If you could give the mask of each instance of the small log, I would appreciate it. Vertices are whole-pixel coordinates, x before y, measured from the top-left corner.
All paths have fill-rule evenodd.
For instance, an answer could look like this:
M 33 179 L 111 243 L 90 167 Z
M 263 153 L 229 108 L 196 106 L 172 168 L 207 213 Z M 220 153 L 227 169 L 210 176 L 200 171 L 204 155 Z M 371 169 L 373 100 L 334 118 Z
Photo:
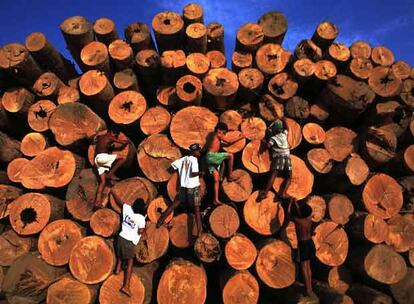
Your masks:
M 321 48 L 316 45 L 312 40 L 306 40 L 306 39 L 299 42 L 294 51 L 294 56 L 295 60 L 300 59 L 307 58 L 314 62 L 320 61 L 322 58 L 322 52 Z
M 347 224 L 351 217 L 354 212 L 354 207 L 351 200 L 347 196 L 340 194 L 332 194 L 327 202 L 327 206 L 329 217 L 332 221 L 340 225 L 344 225 Z
M 263 201 L 257 202 L 257 198 L 259 191 L 254 191 L 246 202 L 243 209 L 243 215 L 246 223 L 255 231 L 261 235 L 271 235 L 277 232 L 281 227 L 284 221 L 285 216 L 283 208 L 280 202 L 274 199 L 276 195 L 272 192 L 269 192 L 267 196 Z M 266 210 L 266 213 L 263 213 L 263 210 Z
M 326 121 L 329 117 L 329 112 L 326 106 L 325 106 L 321 103 L 314 103 L 316 104 L 312 104 L 310 108 L 310 114 L 311 118 L 315 119 L 317 122 L 322 123 Z
M 242 69 L 248 68 L 252 68 L 253 58 L 252 54 L 250 53 L 244 53 L 236 51 L 232 53 L 232 61 L 231 68 L 235 73 L 239 73 Z
M 367 80 L 369 77 L 373 69 L 373 65 L 370 59 L 362 58 L 353 58 L 349 64 L 348 68 L 350 76 L 356 79 L 357 80 Z
M 124 31 L 125 38 L 127 43 L 132 47 L 134 54 L 135 54 L 142 50 L 149 49 L 155 49 L 154 43 L 151 34 L 150 29 L 147 24 L 139 22 L 135 22 L 137 23 L 132 23 L 127 26 Z
M 132 69 L 124 69 L 126 70 L 119 71 L 114 74 L 113 80 L 114 88 L 119 91 L 130 90 L 139 92 L 140 90 L 136 74 L 135 73 Z
M 94 41 L 93 25 L 88 20 L 81 16 L 74 16 L 66 19 L 60 24 L 60 29 L 62 33 L 66 43 L 67 47 L 70 52 L 72 56 L 81 68 L 83 69 L 82 62 L 80 56 L 81 51 L 83 47 L 90 43 Z
M 114 252 L 111 246 L 102 238 L 98 236 L 89 236 L 79 240 L 72 249 L 70 256 L 69 265 L 72 275 L 79 281 L 86 284 L 96 284 L 105 280 L 112 272 L 115 262 Z
M 156 94 L 156 98 L 158 103 L 168 109 L 172 109 L 176 105 L 178 101 L 177 100 L 176 90 L 175 86 L 162 86 L 157 89 Z
M 242 153 L 242 163 L 246 169 L 253 173 L 265 173 L 269 171 L 271 163 L 269 150 L 267 150 L 262 153 L 259 153 L 261 144 L 260 140 L 252 141 L 246 145 Z
M 228 205 L 223 204 L 215 208 L 212 212 L 209 217 L 209 224 L 213 234 L 220 238 L 225 239 L 232 237 L 237 231 L 239 227 L 240 223 L 239 217 L 236 210 L 232 207 Z
M 224 28 L 222 24 L 216 22 L 212 22 L 207 25 L 207 47 L 208 51 L 215 50 L 217 50 L 223 53 L 225 53 L 224 44 Z
M 59 79 L 57 75 L 53 73 L 49 72 L 46 72 L 39 76 L 39 77 L 33 85 L 33 89 L 37 96 L 44 98 L 54 99 L 54 101 L 57 97 L 60 89 L 64 85 L 61 79 Z
M 335 65 L 331 61 L 325 60 L 320 60 L 315 63 L 315 70 L 314 75 L 319 82 L 320 83 L 325 83 L 326 80 L 333 79 L 337 74 L 337 69 Z
M 160 80 L 160 58 L 157 52 L 153 49 L 146 49 L 139 51 L 136 55 L 135 59 L 136 63 L 135 63 L 140 81 L 141 87 L 149 94 L 153 94 L 156 90 L 156 88 Z
M 179 182 L 177 185 L 178 179 L 178 173 L 174 172 L 169 180 L 167 184 L 167 189 L 168 197 L 170 201 L 174 201 L 179 190 Z M 199 178 L 200 186 L 200 191 L 201 201 L 205 195 L 207 191 L 206 188 L 206 184 L 203 178 L 201 177 Z
M 138 262 L 147 264 L 152 262 L 160 258 L 165 255 L 168 249 L 169 243 L 169 234 L 167 228 L 163 227 L 157 228 L 155 223 L 146 223 L 146 239 L 139 242 L 135 248 L 136 258 Z
M 177 216 L 174 216 L 170 223 L 171 229 L 170 227 L 169 234 L 170 240 L 173 245 L 178 248 L 187 248 L 193 245 L 195 240 L 195 236 L 197 232 L 196 229 L 195 217 L 191 214 L 183 213 Z
M 87 285 L 80 282 L 76 280 L 70 276 L 61 279 L 53 283 L 47 290 L 46 303 L 67 304 L 94 304 L 97 297 L 97 289 L 93 286 Z
M 29 87 L 31 87 L 36 80 L 43 72 L 31 55 L 27 49 L 23 45 L 16 43 L 7 44 L 0 48 L 0 68 L 7 71 L 11 75 L 21 83 Z
M 220 115 L 219 121 L 225 123 L 227 126 L 229 130 L 238 130 L 242 122 L 242 115 L 237 112 L 238 111 L 232 110 L 227 110 Z
M 17 157 L 19 158 L 15 158 L 8 163 L 7 168 L 7 175 L 10 180 L 11 181 L 15 183 L 21 183 L 22 179 L 21 180 L 21 175 L 24 167 L 31 161 L 25 158 Z
M 269 80 L 268 84 L 268 88 L 269 92 L 277 99 L 282 101 L 280 102 L 284 102 L 289 99 L 293 97 L 296 93 L 298 89 L 298 83 L 293 79 L 286 73 L 283 72 L 276 75 Z
M 371 72 L 368 81 L 370 88 L 378 95 L 382 97 L 393 97 L 399 95 L 402 90 L 402 80 L 395 75 L 392 70 L 388 67 L 379 66 L 374 68 Z
M 226 68 L 219 68 L 217 69 L 211 69 L 203 79 L 203 83 L 204 95 L 205 99 L 204 102 L 211 107 L 218 110 L 225 110 L 231 107 L 235 100 L 236 95 L 239 85 L 238 79 L 236 74 Z
M 119 216 L 116 212 L 112 210 L 107 208 L 103 208 L 98 210 L 93 213 L 90 219 L 90 226 L 94 234 L 104 237 L 110 237 L 114 235 L 119 232 L 120 226 L 120 220 Z
M 6 134 L 0 131 L 0 146 L 2 147 L 0 150 L 0 162 L 7 163 L 8 163 L 13 160 L 22 156 L 20 149 L 21 143 L 18 141 L 10 137 Z
M 15 260 L 29 252 L 35 244 L 35 239 L 24 237 L 19 236 L 13 229 L 10 229 L 0 234 L 0 266 L 10 266 L 14 264 Z
M 178 106 L 182 107 L 191 106 L 201 106 L 202 93 L 203 85 L 199 78 L 192 75 L 186 75 L 178 79 L 176 83 L 176 92 L 178 99 Z
M 314 148 L 310 150 L 309 150 L 306 155 L 306 161 L 315 172 L 321 174 L 326 174 L 330 172 L 333 166 L 334 161 L 331 157 L 331 156 L 327 150 L 322 148 Z
M 121 71 L 128 68 L 132 67 L 134 60 L 133 51 L 131 47 L 124 41 L 122 40 L 114 40 L 108 47 L 108 52 L 112 63 L 117 71 Z
M 156 271 L 158 271 L 159 267 L 159 265 L 158 261 L 155 261 L 149 264 L 140 265 L 139 267 L 135 267 L 133 268 L 133 272 L 138 275 L 139 278 L 144 286 L 145 290 L 144 304 L 151 304 L 152 302 L 154 283 L 155 285 L 154 279 Z
M 381 46 L 377 46 L 372 49 L 371 58 L 373 62 L 377 65 L 386 66 L 391 66 L 394 62 L 394 55 L 392 51 L 385 47 Z
M 319 23 L 312 37 L 312 41 L 316 43 L 322 50 L 327 50 L 339 34 L 339 30 L 337 26 L 333 23 L 328 21 L 324 21 L 324 22 Z
M 400 210 L 403 204 L 403 198 L 401 186 L 390 176 L 382 173 L 378 173 L 369 178 L 363 189 L 362 196 L 362 201 L 367 211 L 383 219 L 387 219 L 397 214 Z
M 207 51 L 207 29 L 205 25 L 201 23 L 193 23 L 188 26 L 187 27 L 185 31 L 186 37 L 186 49 L 188 53 L 201 53 L 205 54 Z
M 396 76 L 402 80 L 404 80 L 410 77 L 410 67 L 406 62 L 399 60 L 401 61 L 398 61 L 393 64 L 392 63 L 391 69 Z
M 80 100 L 80 94 L 78 89 L 70 87 L 71 86 L 62 86 L 59 90 L 57 100 L 58 104 L 61 104 L 79 102 Z
M 223 150 L 227 152 L 232 153 L 234 154 L 243 150 L 246 144 L 246 138 L 242 138 L 232 143 L 234 144 L 226 145 L 228 144 L 223 144 Z M 237 139 L 241 137 L 242 132 L 238 131 L 229 131 L 225 133 L 224 139 L 225 141 L 232 142 Z
M 401 100 L 407 105 L 411 107 L 414 107 L 414 95 L 413 91 L 414 87 L 414 80 L 412 79 L 408 79 L 404 81 L 403 84 L 400 95 Z
M 180 77 L 184 76 L 186 72 L 186 56 L 183 50 L 168 50 L 163 52 L 161 58 L 160 57 L 161 62 L 162 82 L 166 85 L 175 85 L 177 81 Z
M 255 61 L 258 68 L 264 75 L 266 79 L 270 78 L 274 75 L 284 70 L 288 63 L 291 57 L 291 53 L 283 48 L 278 44 L 268 43 L 260 47 L 256 53 L 255 57 Z
M 330 287 L 341 293 L 345 294 L 352 284 L 352 277 L 350 271 L 344 266 L 340 266 L 338 267 L 332 267 L 329 271 L 328 276 L 328 280 L 327 280 Z
M 111 120 L 119 125 L 126 126 L 134 126 L 138 124 L 138 120 L 145 112 L 147 107 L 147 103 L 145 97 L 140 93 L 131 90 L 127 90 L 120 93 L 115 96 L 110 102 L 108 108 L 108 114 Z
M 29 109 L 35 102 L 35 96 L 31 92 L 26 89 L 22 87 L 16 87 L 5 91 L 2 97 L 1 101 L 4 108 L 7 112 L 19 114 L 21 116 L 27 116 Z
M 35 234 L 43 230 L 48 223 L 63 217 L 65 202 L 55 197 L 49 195 L 31 192 L 33 193 L 27 193 L 14 200 L 10 207 L 10 223 L 15 231 L 20 235 L 30 235 Z
M 326 132 L 326 137 L 324 142 L 324 146 L 331 156 L 333 160 L 340 162 L 344 161 L 348 155 L 350 155 L 356 148 L 355 142 L 357 135 L 355 132 L 350 129 L 343 127 L 333 127 Z
M 405 133 L 409 126 L 411 118 L 408 109 L 402 108 L 400 103 L 396 101 L 389 101 L 385 102 L 377 103 L 375 107 L 375 113 L 373 116 L 372 121 L 375 125 L 392 132 L 399 138 Z
M 246 139 L 253 141 L 256 140 L 260 140 L 264 138 L 265 137 L 266 129 L 266 125 L 264 121 L 261 118 L 257 117 L 254 117 L 250 118 L 244 119 L 241 125 L 241 131 Z
M 253 68 L 246 68 L 241 70 L 238 74 L 239 83 L 240 83 L 238 95 L 238 99 L 243 103 L 255 103 L 259 99 L 259 95 L 262 90 L 264 79 L 264 77 L 260 70 Z
M 373 167 L 384 164 L 388 162 L 396 156 L 397 138 L 394 133 L 386 129 L 371 127 L 369 127 L 362 139 L 361 147 L 361 151 L 362 155 L 369 165 Z
M 314 177 L 302 159 L 294 155 L 290 155 L 291 160 L 292 164 L 292 176 L 291 181 L 288 186 L 286 190 L 287 195 L 296 199 L 300 200 L 308 196 L 312 191 L 314 181 Z M 273 188 L 278 194 L 282 184 L 285 180 L 281 177 L 277 177 L 273 184 Z
M 22 195 L 22 190 L 16 187 L 9 185 L 0 184 L 0 219 L 2 219 L 8 216 L 9 214 L 10 208 L 10 204 L 21 195 Z
M 409 266 L 407 273 L 402 280 L 390 286 L 390 291 L 394 299 L 399 303 L 404 304 L 408 304 L 413 302 L 414 300 L 413 287 L 414 277 L 414 269 L 410 267 Z
M 284 107 L 284 111 L 285 115 L 291 118 L 301 120 L 307 120 L 310 114 L 310 107 L 308 101 L 298 96 L 293 96 L 287 100 L 285 105 Z M 287 96 L 292 94 L 288 94 Z M 277 74 L 280 75 L 282 74 Z
M 194 246 L 194 250 L 196 255 L 200 261 L 207 263 L 212 263 L 216 261 L 220 260 L 221 254 L 221 250 L 219 241 L 210 233 L 202 233 L 195 242 Z
M 117 274 L 112 274 L 105 280 L 101 286 L 99 293 L 99 303 L 105 304 L 116 303 L 135 303 L 140 304 L 144 303 L 145 292 L 145 288 L 141 281 L 139 276 L 133 272 L 131 276 L 130 284 L 131 296 L 129 297 L 120 291 L 123 285 L 124 281 L 124 277 L 125 273 L 123 272 Z
M 211 111 L 204 107 L 190 106 L 178 111 L 172 119 L 170 126 L 170 131 L 171 137 L 176 145 L 177 145 L 181 148 L 186 149 L 193 143 L 197 143 L 203 146 L 205 145 L 207 136 L 212 132 L 213 132 L 218 120 L 217 116 L 212 113 Z
M 201 6 L 195 3 L 191 3 L 186 5 L 183 9 L 183 16 L 184 22 L 186 27 L 194 23 L 199 23 L 203 24 L 204 22 L 204 14 L 203 10 Z
M 318 225 L 315 230 L 312 238 L 316 248 L 316 256 L 320 262 L 326 265 L 331 266 L 339 266 L 343 264 L 348 254 L 348 246 L 349 248 L 348 238 L 345 230 L 335 223 L 330 221 L 328 221 Z
M 76 77 L 71 79 L 67 82 L 69 86 L 74 88 L 79 89 L 79 84 L 80 76 Z
M 350 55 L 350 50 L 345 44 L 341 43 L 337 43 L 335 42 L 329 46 L 327 54 L 328 55 L 328 59 L 332 61 L 336 66 L 339 70 L 340 70 L 346 66 L 346 64 L 350 58 L 351 54 Z
M 261 96 L 258 106 L 259 106 L 259 113 L 262 118 L 268 123 L 271 123 L 278 119 L 282 117 L 284 117 L 284 105 L 278 102 L 269 94 L 266 94 Z
M 160 106 L 156 106 L 150 108 L 145 111 L 140 120 L 140 129 L 145 135 L 149 135 L 161 133 L 167 130 L 170 124 L 171 120 L 171 116 L 169 112 L 164 107 Z
M 276 11 L 271 11 L 266 13 L 259 18 L 258 23 L 263 29 L 264 35 L 264 43 L 274 43 L 282 45 L 283 40 L 288 28 L 287 20 L 283 13 Z
M 284 288 L 293 284 L 295 280 L 295 264 L 292 258 L 291 248 L 285 243 L 281 241 L 273 239 L 270 239 L 268 243 L 260 249 L 256 262 L 256 270 L 259 277 L 264 284 L 272 288 Z
M 153 18 L 152 23 L 152 27 L 155 34 L 158 49 L 160 53 L 164 52 L 166 50 L 183 49 L 184 43 L 183 44 L 184 32 L 184 22 L 180 15 L 174 12 L 165 11 L 159 13 Z
M 234 181 L 230 182 L 225 178 L 222 184 L 223 191 L 228 198 L 233 202 L 243 202 L 248 199 L 252 192 L 253 186 L 253 182 L 251 177 L 247 171 L 241 169 L 233 170 Z
M 308 123 L 303 126 L 302 131 L 303 137 L 306 142 L 311 145 L 318 145 L 322 144 L 325 140 L 326 136 L 324 129 L 318 124 L 314 123 Z
M 57 75 L 61 79 L 65 81 L 77 76 L 77 73 L 73 63 L 68 60 L 61 55 L 46 37 L 43 33 L 39 32 L 33 32 L 26 38 L 25 45 L 27 49 L 31 54 L 35 60 L 43 65 L 49 70 Z
M 255 261 L 257 256 L 257 250 L 253 242 L 245 236 L 241 234 L 237 233 L 230 239 L 226 242 L 225 249 L 225 256 L 228 263 L 233 269 L 238 270 L 245 270 L 251 267 Z
M 181 153 L 178 147 L 177 147 L 170 141 L 166 135 L 160 134 L 155 134 L 150 136 L 140 143 L 137 150 L 137 157 L 139 165 L 145 176 L 153 182 L 167 182 L 171 175 L 167 170 L 170 166 L 171 162 L 181 157 Z
M 294 61 L 293 66 L 293 74 L 299 85 L 303 85 L 309 81 L 314 74 L 315 70 L 315 63 L 311 60 L 307 58 L 302 58 Z
M 93 26 L 93 30 L 96 37 L 98 41 L 103 43 L 108 46 L 114 41 L 120 39 L 116 30 L 114 21 L 108 18 L 99 18 L 94 22 Z
M 210 62 L 207 56 L 201 53 L 192 53 L 187 56 L 186 60 L 186 64 L 187 68 L 190 73 L 191 74 L 201 79 L 206 75 L 210 68 Z
M 235 50 L 240 52 L 244 52 L 255 53 L 258 49 L 263 43 L 264 37 L 264 33 L 263 29 L 260 25 L 255 23 L 250 22 L 243 25 L 238 29 L 236 37 L 236 43 Z
M 313 196 L 309 196 L 306 200 L 306 202 L 312 209 L 312 222 L 317 223 L 321 221 L 325 216 L 326 210 L 326 204 L 325 199 L 321 196 L 315 195 L 311 195 Z
M 217 68 L 222 68 L 226 67 L 226 59 L 225 55 L 221 52 L 217 50 L 212 50 L 206 53 L 207 58 L 210 60 L 210 66 L 212 69 Z
M 352 185 L 357 186 L 361 185 L 365 181 L 369 174 L 370 173 L 368 165 L 365 162 L 360 156 L 355 154 L 351 154 L 351 155 L 346 161 L 346 163 L 344 171 L 349 181 Z
M 170 203 L 167 199 L 162 196 L 159 196 L 153 200 L 148 204 L 147 211 L 148 219 L 153 223 L 157 223 L 158 220 L 162 213 L 163 212 L 167 210 L 168 206 Z M 164 222 L 165 223 L 169 223 L 173 217 L 174 216 L 174 212 L 172 211 L 166 218 Z
M 401 215 L 397 214 L 390 218 L 387 223 L 388 225 L 388 234 L 385 240 L 386 244 L 394 248 L 395 252 L 406 252 L 414 248 L 414 241 L 412 237 L 414 229 L 414 214 L 407 214 Z
M 369 44 L 367 42 L 363 41 L 357 41 L 351 44 L 350 51 L 352 58 L 358 58 L 369 59 L 371 56 L 371 48 Z
M 27 118 L 28 123 L 31 128 L 35 131 L 39 132 L 43 132 L 49 130 L 49 121 L 52 114 L 56 108 L 56 104 L 49 100 L 45 99 L 44 100 L 40 100 L 35 103 L 29 108 Z
M 247 271 L 238 271 L 232 274 L 226 281 L 222 290 L 222 298 L 224 304 L 231 304 L 240 303 L 253 304 L 258 303 L 259 297 L 259 285 L 255 277 Z
M 38 249 L 44 261 L 53 266 L 61 266 L 66 265 L 69 261 L 70 253 L 72 249 L 79 240 L 85 236 L 85 231 L 81 227 L 81 226 L 70 220 L 66 219 L 61 219 L 50 223 L 41 231 L 38 241 Z
M 47 138 L 42 134 L 40 133 L 35 132 L 31 132 L 26 135 L 22 140 L 20 149 L 21 151 L 25 156 L 32 157 L 36 156 L 42 152 L 49 146 Z
M 203 268 L 183 259 L 176 259 L 171 261 L 164 271 L 159 282 L 157 290 L 157 303 L 161 304 L 174 303 L 204 303 L 207 296 L 207 276 Z M 180 293 L 176 291 L 180 289 Z

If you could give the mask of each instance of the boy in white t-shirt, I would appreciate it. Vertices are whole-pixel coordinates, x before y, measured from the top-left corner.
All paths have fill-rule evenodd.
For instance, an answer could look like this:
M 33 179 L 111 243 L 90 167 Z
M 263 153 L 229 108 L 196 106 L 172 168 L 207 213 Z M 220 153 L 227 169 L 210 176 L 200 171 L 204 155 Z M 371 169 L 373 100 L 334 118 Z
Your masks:
M 180 189 L 172 205 L 170 205 L 166 211 L 162 213 L 157 223 L 157 227 L 160 227 L 164 222 L 168 215 L 182 202 L 186 202 L 194 207 L 198 235 L 200 235 L 202 231 L 202 226 L 200 208 L 201 200 L 199 176 L 201 174 L 199 171 L 198 158 L 201 154 L 201 146 L 198 144 L 192 144 L 189 148 L 190 152 L 189 155 L 176 160 L 171 164 L 170 171 L 177 170 L 179 175 Z
M 110 193 L 113 197 L 117 205 L 122 208 L 122 220 L 121 231 L 117 239 L 116 244 L 117 263 L 116 265 L 115 274 L 120 273 L 122 264 L 122 262 L 126 262 L 127 266 L 122 287 L 120 291 L 130 297 L 131 296 L 130 287 L 130 283 L 132 272 L 133 262 L 135 255 L 135 247 L 143 235 L 143 240 L 145 237 L 145 218 L 147 217 L 142 215 L 145 209 L 145 202 L 141 199 L 136 200 L 132 206 L 125 203 L 112 191 Z

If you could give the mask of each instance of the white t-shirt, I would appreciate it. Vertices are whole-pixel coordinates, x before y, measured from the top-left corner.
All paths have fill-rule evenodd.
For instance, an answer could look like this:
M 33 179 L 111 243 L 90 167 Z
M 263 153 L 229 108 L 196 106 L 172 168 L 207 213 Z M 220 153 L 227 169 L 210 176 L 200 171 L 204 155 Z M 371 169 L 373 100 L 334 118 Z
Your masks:
M 272 148 L 272 155 L 273 157 L 282 156 L 289 156 L 290 152 L 289 151 L 288 136 L 288 132 L 289 131 L 285 130 L 284 131 L 270 137 L 269 142 Z
M 131 206 L 127 204 L 123 204 L 122 211 L 122 224 L 121 231 L 119 235 L 125 239 L 131 241 L 136 245 L 137 245 L 140 239 L 141 235 L 138 231 L 138 229 L 145 228 L 145 218 L 142 214 L 134 213 Z
M 177 169 L 179 174 L 180 180 L 180 186 L 186 188 L 194 188 L 200 186 L 199 177 L 197 176 L 193 177 L 189 177 L 191 173 L 198 173 L 199 171 L 198 161 L 196 157 L 192 156 L 186 156 L 181 158 L 174 161 L 171 165 L 176 171 Z

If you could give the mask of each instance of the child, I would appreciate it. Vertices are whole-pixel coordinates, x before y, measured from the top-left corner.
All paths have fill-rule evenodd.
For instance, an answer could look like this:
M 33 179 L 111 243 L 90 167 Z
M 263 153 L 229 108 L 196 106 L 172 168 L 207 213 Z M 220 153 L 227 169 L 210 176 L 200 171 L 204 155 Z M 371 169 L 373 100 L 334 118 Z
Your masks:
M 104 188 L 108 181 L 115 180 L 119 180 L 119 178 L 115 176 L 116 171 L 125 163 L 126 159 L 118 157 L 116 154 L 110 154 L 109 152 L 113 147 L 114 144 L 120 144 L 121 146 L 116 149 L 122 150 L 129 142 L 125 140 L 118 140 L 119 131 L 113 130 L 109 130 L 106 134 L 102 135 L 98 135 L 94 140 L 96 144 L 94 162 L 96 168 L 98 172 L 100 178 L 95 203 L 95 207 L 99 208 L 102 207 L 102 196 Z
M 138 243 L 145 232 L 145 218 L 143 215 L 145 208 L 145 202 L 141 199 L 136 200 L 132 206 L 125 203 L 112 191 L 110 193 L 113 197 L 117 205 L 122 208 L 122 222 L 121 231 L 117 238 L 116 247 L 117 262 L 115 272 L 115 274 L 119 274 L 121 270 L 121 266 L 123 261 L 127 263 L 127 268 L 124 277 L 123 287 L 119 290 L 131 298 L 130 283 L 132 272 L 133 262 L 135 255 L 135 247 Z
M 233 154 L 225 152 L 219 152 L 221 148 L 221 143 L 227 144 L 231 144 L 245 137 L 242 134 L 237 138 L 229 142 L 223 139 L 228 129 L 227 125 L 225 123 L 219 122 L 215 128 L 215 132 L 212 137 L 207 144 L 206 162 L 208 169 L 209 173 L 213 175 L 214 181 L 214 205 L 222 204 L 219 200 L 219 183 L 220 179 L 219 170 L 221 164 L 226 160 L 228 161 L 228 180 L 230 183 L 233 179 L 232 175 L 234 159 Z
M 189 155 L 176 160 L 171 164 L 170 171 L 177 170 L 179 175 L 180 185 L 180 189 L 172 205 L 170 205 L 166 211 L 161 215 L 157 222 L 157 227 L 160 227 L 164 222 L 166 218 L 181 202 L 185 202 L 189 205 L 193 205 L 196 218 L 196 222 L 198 235 L 200 235 L 202 231 L 202 226 L 200 210 L 201 197 L 200 196 L 200 187 L 199 176 L 203 173 L 199 172 L 198 158 L 201 154 L 201 146 L 198 144 L 192 144 L 189 148 Z
M 286 196 L 286 191 L 291 180 L 292 172 L 292 167 L 290 158 L 290 154 L 288 140 L 288 132 L 285 128 L 282 121 L 276 120 L 270 127 L 271 138 L 268 141 L 262 140 L 262 147 L 267 147 L 265 148 L 271 149 L 271 174 L 267 184 L 265 190 L 260 192 L 257 201 L 260 201 L 267 197 L 268 191 L 272 188 L 274 181 L 276 177 L 279 173 L 285 173 L 285 180 L 280 189 L 283 198 Z M 281 119 L 284 121 L 284 118 Z

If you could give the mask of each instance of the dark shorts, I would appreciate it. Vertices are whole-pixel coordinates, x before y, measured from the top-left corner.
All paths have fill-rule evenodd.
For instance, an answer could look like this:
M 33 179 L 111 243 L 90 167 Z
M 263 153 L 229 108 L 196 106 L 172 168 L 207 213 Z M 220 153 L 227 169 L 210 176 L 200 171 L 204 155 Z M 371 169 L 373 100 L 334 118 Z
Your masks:
M 186 203 L 189 205 L 194 206 L 200 206 L 201 202 L 201 192 L 200 187 L 191 188 L 187 188 L 181 187 L 178 193 L 176 198 L 181 202 Z
M 310 260 L 315 256 L 316 250 L 312 239 L 308 239 L 310 240 L 298 241 L 298 246 L 296 260 L 298 262 L 302 262 Z
M 276 171 L 292 171 L 292 166 L 290 156 L 279 156 L 272 158 L 271 169 L 271 170 Z
M 116 251 L 117 257 L 123 260 L 134 259 L 135 255 L 135 246 L 132 242 L 127 240 L 120 236 L 118 236 L 116 242 Z

